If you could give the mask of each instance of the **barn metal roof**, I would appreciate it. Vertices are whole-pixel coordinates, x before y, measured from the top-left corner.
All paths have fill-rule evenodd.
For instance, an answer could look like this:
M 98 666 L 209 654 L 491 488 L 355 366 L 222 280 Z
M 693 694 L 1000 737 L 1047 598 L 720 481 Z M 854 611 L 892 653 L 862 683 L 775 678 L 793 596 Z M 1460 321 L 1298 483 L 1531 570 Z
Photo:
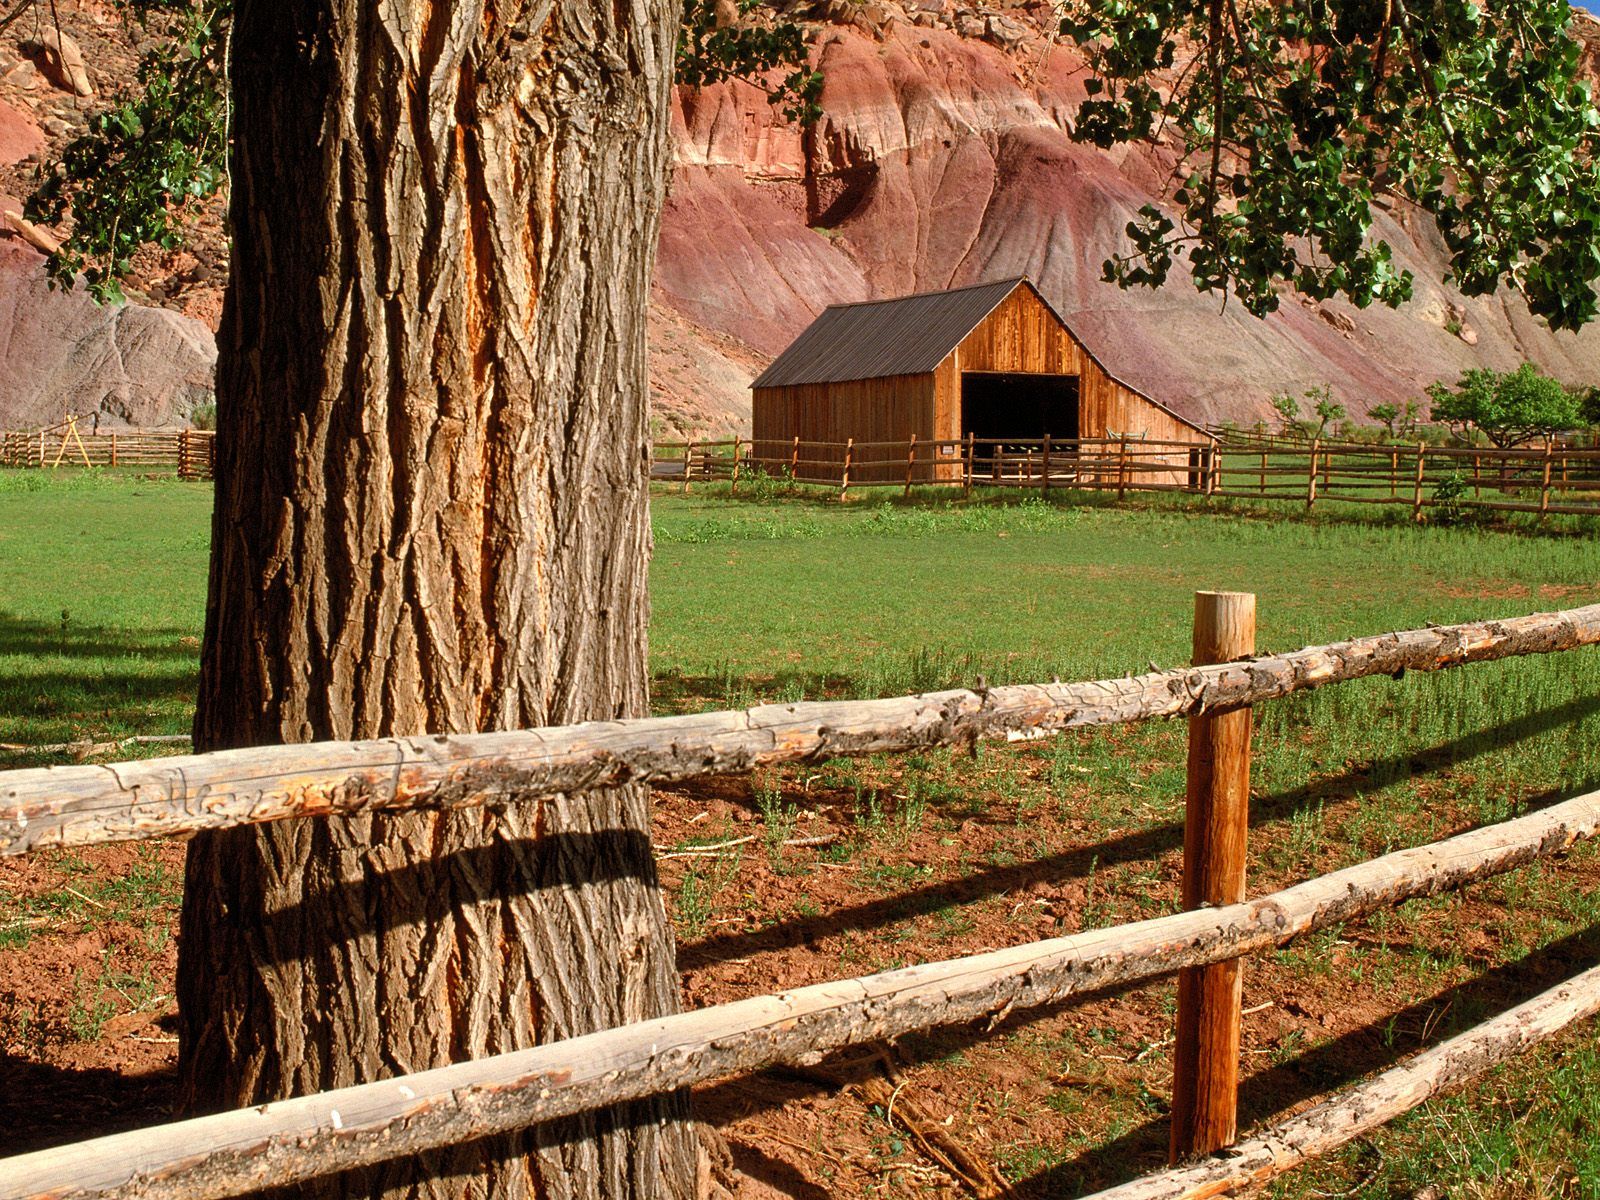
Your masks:
M 826 383 L 926 373 L 934 370 L 966 337 L 1026 279 L 1017 276 L 1005 280 L 897 298 L 829 306 L 750 386 L 760 388 Z

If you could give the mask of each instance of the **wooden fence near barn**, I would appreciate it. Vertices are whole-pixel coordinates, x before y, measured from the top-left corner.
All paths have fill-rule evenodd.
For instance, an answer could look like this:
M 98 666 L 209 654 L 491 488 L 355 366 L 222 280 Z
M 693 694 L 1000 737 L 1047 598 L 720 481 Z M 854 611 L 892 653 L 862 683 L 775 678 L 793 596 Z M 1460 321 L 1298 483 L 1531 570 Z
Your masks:
M 843 442 L 748 440 L 659 443 L 653 448 L 651 478 L 689 485 L 697 481 L 728 480 L 735 486 L 758 472 L 770 479 L 836 487 L 842 497 L 861 488 L 953 487 L 969 493 L 973 487 L 1113 491 L 1202 491 L 1211 443 L 1125 437 L 1057 439 L 993 439 L 970 437 L 958 440 L 848 441 Z
M 650 477 L 688 490 L 695 483 L 726 482 L 735 490 L 756 477 L 835 488 L 841 498 L 861 489 L 952 488 L 969 495 L 973 489 L 1073 490 L 1109 494 L 1168 492 L 1246 501 L 1286 501 L 1312 509 L 1320 503 L 1377 504 L 1406 509 L 1419 521 L 1435 510 L 1600 515 L 1600 450 L 1552 444 L 1514 449 L 1311 441 L 1230 432 L 1216 442 L 1159 440 L 1134 437 L 1018 440 L 978 439 L 877 442 L 754 442 L 744 439 L 660 442 L 652 447 Z M 216 434 L 200 430 L 82 432 L 65 424 L 46 431 L 0 433 L 0 467 L 94 466 L 169 470 L 185 479 L 212 479 Z
M 67 466 L 84 467 L 121 467 L 169 471 L 185 479 L 209 479 L 213 477 L 215 433 L 203 430 L 130 430 L 94 433 L 80 430 L 66 422 L 49 429 L 29 432 L 0 432 L 0 466 L 42 468 Z
M 1435 508 L 1547 514 L 1600 515 L 1600 449 L 1545 443 L 1508 449 L 1468 446 L 1435 446 L 1424 443 L 1370 443 L 1278 437 L 1229 431 L 1219 445 L 1212 495 L 1243 500 L 1271 499 L 1302 503 L 1309 509 L 1324 501 L 1407 507 L 1418 522 Z
M 1215 442 L 1154 440 L 1135 437 L 1013 440 L 965 438 L 957 441 L 835 442 L 793 441 L 752 443 L 744 440 L 660 443 L 653 450 L 651 478 L 679 483 L 685 491 L 695 482 L 729 481 L 735 490 L 756 473 L 794 485 L 836 488 L 841 499 L 861 489 L 947 487 L 969 494 L 973 488 L 1089 491 L 1099 493 L 1172 492 L 1234 500 L 1290 502 L 1312 510 L 1320 503 L 1377 504 L 1408 510 L 1420 522 L 1434 510 L 1600 515 L 1600 449 L 1551 444 L 1510 449 L 1416 444 L 1380 444 L 1273 438 L 1229 433 Z
M 1600 834 L 1600 791 L 1437 842 L 1394 852 L 1251 900 L 1223 895 L 1210 908 L 737 1001 L 468 1062 L 0 1160 L 0 1200 L 69 1196 L 226 1197 L 416 1153 L 887 1038 L 1045 1005 L 1183 970 L 1200 982 L 1198 1008 L 1186 1018 L 1181 990 L 1175 1091 L 1199 1117 L 1174 1143 L 1175 1159 L 1231 1142 L 1238 1055 L 1197 1055 L 1186 1037 L 1214 1047 L 1237 1043 L 1237 988 L 1206 989 L 1207 973 L 1235 971 L 1240 957 L 1415 897 L 1434 895 L 1562 852 Z M 118 764 L 0 772 L 0 854 L 24 854 L 42 847 L 153 839 L 202 829 L 375 810 L 466 807 L 638 781 L 676 780 L 841 755 L 899 752 L 1169 716 L 1191 717 L 1185 898 L 1210 900 L 1204 880 L 1242 868 L 1214 836 L 1249 816 L 1227 793 L 1247 777 L 1249 741 L 1228 728 L 1247 706 L 1337 682 L 1600 645 L 1600 604 L 1563 612 L 1403 631 L 1292 652 L 1088 683 L 1023 685 L 854 702 L 819 702 L 523 731 L 265 747 Z M 1197 1197 L 1268 1179 L 1367 1130 L 1600 1009 L 1600 971 L 1591 970 L 1237 1147 L 1122 1186 L 1116 1196 Z M 1253 648 L 1253 597 L 1200 593 L 1196 606 L 1196 657 Z

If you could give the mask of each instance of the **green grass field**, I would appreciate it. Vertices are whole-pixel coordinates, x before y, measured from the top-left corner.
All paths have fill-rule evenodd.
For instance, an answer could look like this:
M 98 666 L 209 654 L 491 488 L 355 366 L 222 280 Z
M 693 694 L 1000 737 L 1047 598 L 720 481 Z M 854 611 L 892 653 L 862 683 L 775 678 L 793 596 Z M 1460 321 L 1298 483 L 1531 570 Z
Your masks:
M 1186 660 L 1192 591 L 1203 588 L 1249 590 L 1259 595 L 1259 644 L 1265 650 L 1402 627 L 1584 603 L 1600 593 L 1600 549 L 1586 537 L 1546 537 L 1329 521 L 1283 522 L 1172 507 L 1131 509 L 1045 504 L 909 507 L 868 501 L 847 506 L 805 499 L 760 503 L 664 491 L 655 498 L 656 553 L 652 569 L 652 664 L 658 708 L 823 694 L 876 695 L 960 682 L 1108 676 Z M 0 471 L 0 742 L 27 744 L 187 731 L 192 702 L 209 541 L 210 485 L 105 474 Z
M 1210 511 L 1194 501 L 1114 508 L 1094 503 L 854 503 L 663 492 L 655 496 L 651 647 L 657 709 L 666 711 L 804 697 L 890 694 L 964 682 L 1113 676 L 1186 661 L 1193 590 L 1243 589 L 1258 593 L 1262 651 L 1417 625 L 1575 606 L 1600 600 L 1600 545 L 1586 536 L 1449 529 L 1319 518 L 1310 522 Z M 1258 712 L 1253 790 L 1260 796 L 1262 878 L 1297 878 L 1517 811 L 1538 798 L 1600 785 L 1600 653 L 1587 651 L 1342 686 L 1268 705 Z M 0 471 L 0 743 L 33 744 L 186 731 L 190 717 L 204 604 L 210 486 L 127 476 Z M 1599 1197 L 1600 1041 L 1591 1028 L 1459 1095 L 1433 1102 L 1392 1129 L 1281 1186 L 1283 1195 L 1407 1196 L 1433 1182 L 1450 1195 Z M 931 796 L 961 797 L 982 770 L 984 795 L 1022 794 L 1029 787 L 1088 790 L 1072 817 L 1087 844 L 1170 823 L 1182 802 L 1182 725 L 1166 724 L 1060 741 L 1054 751 L 987 752 L 980 767 L 949 755 L 923 765 L 868 763 L 863 772 L 914 771 Z M 1569 962 L 1570 974 L 1595 960 L 1600 898 L 1553 865 L 1517 874 L 1486 889 L 1506 915 L 1481 963 Z M 1483 964 L 1441 948 L 1423 964 L 1375 951 L 1357 960 L 1406 1004 L 1472 980 Z M 1060 1170 L 1063 1189 L 1074 1181 L 1062 1145 L 1018 1145 L 1006 1168 L 1019 1177 Z M 1150 900 L 1106 901 L 1105 922 L 1160 911 L 1166 893 L 1149 883 Z M 1104 875 L 1112 890 L 1145 888 L 1145 868 L 1129 862 Z M 1285 952 L 1275 969 L 1316 973 L 1327 965 L 1304 948 Z M 680 939 L 688 917 L 704 925 L 717 896 L 697 891 L 698 916 L 678 897 Z M 60 760 L 60 756 L 0 751 L 0 767 Z M 887 850 L 870 878 L 892 882 L 901 868 Z M 1475 1013 L 1464 999 L 1436 1027 L 1446 1032 Z

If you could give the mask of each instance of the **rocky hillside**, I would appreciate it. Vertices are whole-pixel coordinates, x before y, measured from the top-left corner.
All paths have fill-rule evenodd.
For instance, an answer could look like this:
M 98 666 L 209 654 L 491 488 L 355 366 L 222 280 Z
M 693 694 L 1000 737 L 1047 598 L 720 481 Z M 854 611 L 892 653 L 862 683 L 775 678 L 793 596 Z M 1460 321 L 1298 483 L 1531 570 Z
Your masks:
M 1267 416 L 1270 395 L 1328 382 L 1354 412 L 1382 400 L 1417 398 L 1425 384 L 1478 364 L 1506 368 L 1528 358 L 1569 381 L 1600 381 L 1600 328 L 1577 335 L 1551 333 L 1510 296 L 1468 300 L 1444 283 L 1446 254 L 1432 222 L 1414 211 L 1385 211 L 1379 228 L 1417 279 L 1414 299 L 1398 311 L 1292 299 L 1265 322 L 1182 283 L 1128 293 L 1099 281 L 1103 259 L 1125 245 L 1124 227 L 1136 209 L 1158 196 L 1171 159 L 1164 149 L 1106 152 L 1073 144 L 1066 132 L 1083 97 L 1081 58 L 1047 39 L 1048 4 L 1005 10 L 959 7 L 954 0 L 872 0 L 864 5 L 822 0 L 815 55 L 826 79 L 821 126 L 806 134 L 775 124 L 764 96 L 753 88 L 720 88 L 680 97 L 678 166 L 665 218 L 657 285 L 668 305 L 702 327 L 734 336 L 770 358 L 826 303 L 944 287 L 1027 273 L 1112 370 L 1198 421 Z M 730 420 L 744 412 L 745 397 L 730 393 L 722 401 Z M 1600 25 L 1580 14 L 1586 41 L 1600 42 Z
M 748 425 L 748 380 L 826 304 L 1027 273 L 1111 369 L 1197 420 L 1255 420 L 1274 393 L 1328 383 L 1352 409 L 1419 396 L 1424 384 L 1474 365 L 1511 366 L 1526 358 L 1575 383 L 1600 380 L 1600 330 L 1554 335 L 1509 297 L 1468 300 L 1444 283 L 1444 251 L 1430 221 L 1405 209 L 1383 213 L 1382 230 L 1417 278 L 1416 297 L 1398 312 L 1292 299 L 1265 322 L 1178 283 L 1157 292 L 1124 292 L 1099 281 L 1101 261 L 1121 246 L 1130 214 L 1158 195 L 1171 158 L 1165 148 L 1105 152 L 1072 144 L 1067 132 L 1083 94 L 1081 60 L 1048 38 L 1049 4 L 974 9 L 949 0 L 817 0 L 798 12 L 812 22 L 814 55 L 826 78 L 821 125 L 804 132 L 781 122 L 760 90 L 739 84 L 679 93 L 674 119 L 677 161 L 663 220 L 657 286 L 651 303 L 652 387 L 661 430 L 728 433 Z M 0 244 L 0 427 L 41 423 L 64 411 L 101 412 L 104 421 L 178 422 L 203 392 L 226 263 L 217 213 L 211 211 L 187 251 L 144 255 L 131 294 L 145 303 L 111 315 L 81 297 L 44 292 L 37 253 L 18 236 Z M 32 28 L 13 27 L 0 41 L 0 205 L 12 209 L 38 167 L 129 74 L 135 38 L 102 0 L 60 3 L 63 26 L 81 43 L 90 97 L 51 81 Z M 1588 41 L 1600 46 L 1600 26 L 1580 16 Z

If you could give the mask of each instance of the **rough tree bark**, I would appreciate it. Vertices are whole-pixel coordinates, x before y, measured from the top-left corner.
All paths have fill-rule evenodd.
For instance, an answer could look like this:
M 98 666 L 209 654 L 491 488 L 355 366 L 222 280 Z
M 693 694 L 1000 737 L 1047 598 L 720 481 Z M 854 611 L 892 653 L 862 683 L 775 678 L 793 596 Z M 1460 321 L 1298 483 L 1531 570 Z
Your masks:
M 217 493 L 211 578 L 195 740 L 197 749 L 414 732 L 510 728 L 644 714 L 647 558 L 645 304 L 666 165 L 666 121 L 678 7 L 669 0 L 240 0 L 230 60 L 234 110 L 232 283 L 219 336 Z M 679 1002 L 669 931 L 654 883 L 643 789 L 626 788 L 452 813 L 384 814 L 200 834 L 189 849 L 179 969 L 181 1103 L 193 1114 L 408 1072 L 675 1011 Z M 320 1181 L 320 1195 L 677 1197 L 694 1191 L 696 1146 L 679 1096 Z

